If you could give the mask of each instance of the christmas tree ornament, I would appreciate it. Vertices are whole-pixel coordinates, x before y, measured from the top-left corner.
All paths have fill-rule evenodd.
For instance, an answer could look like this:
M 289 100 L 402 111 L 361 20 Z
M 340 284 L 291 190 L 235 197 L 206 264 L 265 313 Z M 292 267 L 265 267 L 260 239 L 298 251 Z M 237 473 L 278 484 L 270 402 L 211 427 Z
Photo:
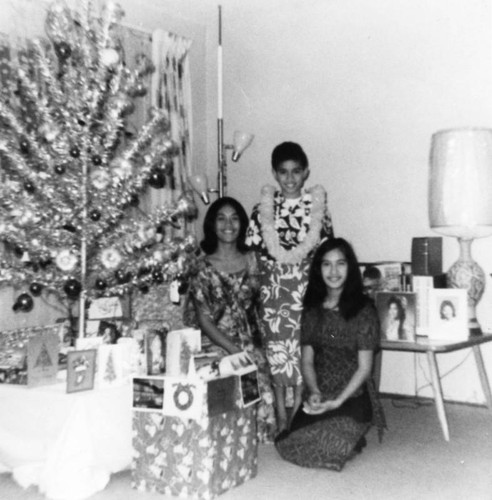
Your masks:
M 73 278 L 69 278 L 65 283 L 63 289 L 68 298 L 73 299 L 74 299 L 78 298 L 81 292 L 82 288 L 81 284 L 77 279 Z
M 161 189 L 165 187 L 166 183 L 166 179 L 165 175 L 163 171 L 158 169 L 153 169 L 150 174 L 147 183 L 148 181 L 149 187 L 150 186 L 156 189 Z
M 118 53 L 115 49 L 109 48 L 104 48 L 100 53 L 100 60 L 103 65 L 108 68 L 113 68 L 119 63 L 120 57 Z
M 65 272 L 69 272 L 73 271 L 76 266 L 78 262 L 77 256 L 73 253 L 71 249 L 61 249 L 57 254 L 55 261 L 56 265 L 61 271 Z
M 56 164 L 54 168 L 55 173 L 59 174 L 57 175 L 62 175 L 64 174 L 66 170 L 65 165 L 61 164 Z
M 101 212 L 98 210 L 92 210 L 89 215 L 91 220 L 95 222 L 99 221 L 101 217 Z
M 80 150 L 78 146 L 77 145 L 74 145 L 70 148 L 69 152 L 71 157 L 72 156 L 74 158 L 79 158 L 80 156 Z
M 100 155 L 98 154 L 93 154 L 91 158 L 93 165 L 98 166 L 100 166 L 102 163 L 102 159 Z
M 27 293 L 21 293 L 17 298 L 12 308 L 16 312 L 23 312 L 27 313 L 33 310 L 34 304 L 33 298 Z
M 33 183 L 29 181 L 27 181 L 24 183 L 24 187 L 26 191 L 27 192 L 31 194 L 35 192 L 35 187 Z
M 37 297 L 41 295 L 43 287 L 40 283 L 34 282 L 29 286 L 29 290 L 34 297 Z
M 99 190 L 103 190 L 107 188 L 111 181 L 111 177 L 109 173 L 105 170 L 101 169 L 95 169 L 90 175 L 90 177 L 93 187 Z
M 122 261 L 122 257 L 120 252 L 115 248 L 107 248 L 102 251 L 100 258 L 102 265 L 107 269 L 116 269 L 120 265 Z
M 21 152 L 26 155 L 30 152 L 29 142 L 27 139 L 23 138 L 22 138 L 19 143 L 19 147 Z
M 72 50 L 70 46 L 67 42 L 61 41 L 62 42 L 55 43 L 54 46 L 55 52 L 57 56 L 61 62 L 66 62 L 70 57 L 72 53 Z
M 98 278 L 97 280 L 96 278 L 94 285 L 96 290 L 102 291 L 106 289 L 107 287 L 107 283 L 104 279 Z
M 155 283 L 163 283 L 164 279 L 162 272 L 159 270 L 154 270 L 152 273 L 152 277 Z
M 131 273 L 127 271 L 123 270 L 117 270 L 115 273 L 115 278 L 117 282 L 117 283 L 122 284 L 128 283 L 131 279 Z

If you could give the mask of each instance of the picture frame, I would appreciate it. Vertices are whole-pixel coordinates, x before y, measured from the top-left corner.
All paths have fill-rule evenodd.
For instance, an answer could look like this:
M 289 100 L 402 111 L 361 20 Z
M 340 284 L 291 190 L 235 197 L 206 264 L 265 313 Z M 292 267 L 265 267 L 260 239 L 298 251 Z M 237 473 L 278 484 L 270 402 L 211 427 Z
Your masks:
M 258 376 L 258 371 L 256 367 L 246 371 L 239 376 L 239 385 L 241 397 L 242 407 L 245 408 L 257 403 L 261 400 L 261 395 L 259 387 Z
M 416 292 L 401 292 L 394 291 L 390 292 L 380 292 L 376 293 L 376 305 L 381 325 L 381 340 L 414 342 L 416 338 L 416 324 L 417 312 L 416 310 L 417 296 Z
M 442 340 L 464 340 L 469 337 L 468 320 L 467 290 L 463 289 L 447 288 L 436 288 L 429 291 L 429 308 L 430 314 L 428 335 L 429 339 Z
M 163 374 L 165 370 L 165 337 L 163 331 L 155 329 L 150 329 L 145 332 L 144 340 L 145 346 L 144 345 L 146 364 L 146 369 L 147 375 L 154 375 Z
M 90 349 L 85 350 L 71 351 L 67 353 L 67 381 L 66 392 L 71 393 L 94 389 L 97 349 Z
M 164 395 L 165 391 L 164 382 L 164 377 L 142 376 L 138 376 L 132 378 L 132 390 L 133 398 L 132 407 L 134 411 L 153 412 L 162 412 L 164 407 Z

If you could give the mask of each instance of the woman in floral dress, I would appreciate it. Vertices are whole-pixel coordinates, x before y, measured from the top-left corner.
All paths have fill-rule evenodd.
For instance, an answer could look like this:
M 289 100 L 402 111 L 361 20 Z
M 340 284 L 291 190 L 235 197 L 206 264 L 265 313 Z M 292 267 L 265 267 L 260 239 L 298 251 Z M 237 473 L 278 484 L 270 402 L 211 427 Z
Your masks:
M 293 414 L 301 404 L 302 382 L 300 367 L 300 332 L 299 327 L 303 296 L 307 280 L 307 273 L 311 257 L 321 240 L 334 236 L 327 207 L 325 190 L 319 185 L 303 192 L 304 183 L 309 175 L 308 160 L 300 145 L 292 142 L 284 142 L 273 149 L 271 161 L 274 175 L 280 189 L 276 190 L 273 186 L 263 186 L 260 203 L 253 208 L 246 244 L 259 253 L 265 270 L 261 278 L 261 293 L 264 342 L 275 392 L 278 425 L 281 432 L 289 426 L 286 404 L 286 393 L 288 386 L 293 388 Z
M 314 255 L 305 296 L 301 330 L 302 356 L 302 370 L 305 386 L 303 407 L 299 409 L 293 419 L 290 430 L 280 434 L 276 440 L 276 448 L 283 458 L 300 466 L 322 468 L 340 471 L 349 460 L 366 445 L 365 435 L 374 421 L 377 425 L 381 436 L 385 425 L 384 416 L 371 379 L 374 351 L 379 346 L 380 328 L 377 312 L 371 299 L 364 295 L 358 262 L 351 246 L 343 238 L 336 238 L 322 243 Z
M 200 259 L 198 271 L 190 283 L 188 306 L 185 311 L 186 324 L 197 324 L 212 343 L 212 349 L 224 355 L 246 351 L 258 367 L 258 374 L 261 398 L 258 408 L 257 428 L 259 442 L 272 442 L 276 432 L 276 424 L 273 404 L 274 400 L 267 363 L 263 352 L 258 326 L 259 321 L 257 308 L 259 300 L 258 261 L 255 253 L 250 251 L 245 244 L 245 237 L 248 224 L 248 217 L 242 205 L 231 197 L 222 197 L 211 205 L 204 219 L 204 240 L 200 243 L 205 255 Z M 193 314 L 197 320 L 192 320 Z

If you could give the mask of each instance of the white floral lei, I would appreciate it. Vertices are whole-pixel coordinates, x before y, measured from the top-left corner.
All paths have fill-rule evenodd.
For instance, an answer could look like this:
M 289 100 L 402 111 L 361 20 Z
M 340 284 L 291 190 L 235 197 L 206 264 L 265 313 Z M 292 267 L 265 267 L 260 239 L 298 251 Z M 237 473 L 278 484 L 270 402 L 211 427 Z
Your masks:
M 326 193 L 323 187 L 319 184 L 306 191 L 312 194 L 311 220 L 309 229 L 304 240 L 293 249 L 287 250 L 281 246 L 278 233 L 275 228 L 274 199 L 275 188 L 270 185 L 265 185 L 261 191 L 261 199 L 259 208 L 259 212 L 261 217 L 261 228 L 264 243 L 270 255 L 275 258 L 277 262 L 287 264 L 294 264 L 299 263 L 312 251 L 319 241 L 324 213 Z

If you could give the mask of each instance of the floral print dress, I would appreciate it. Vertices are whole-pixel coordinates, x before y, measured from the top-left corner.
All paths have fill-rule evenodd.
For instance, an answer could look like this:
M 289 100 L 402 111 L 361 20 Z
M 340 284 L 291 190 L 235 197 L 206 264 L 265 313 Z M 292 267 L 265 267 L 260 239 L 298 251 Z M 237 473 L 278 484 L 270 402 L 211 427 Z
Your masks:
M 185 308 L 185 323 L 190 326 L 197 326 L 195 308 L 199 309 L 206 314 L 221 332 L 239 348 L 249 353 L 258 368 L 258 379 L 262 399 L 258 406 L 257 423 L 257 430 L 259 442 L 273 442 L 276 432 L 276 423 L 273 403 L 274 399 L 267 362 L 261 344 L 257 307 L 259 299 L 258 260 L 254 252 L 249 252 L 247 267 L 242 271 L 230 274 L 219 271 L 208 261 L 206 255 L 200 260 L 197 274 L 191 279 L 189 289 L 187 304 Z M 214 345 L 209 349 L 224 355 L 229 354 L 218 346 Z
M 264 344 L 274 386 L 299 386 L 302 382 L 300 367 L 300 319 L 302 311 L 302 301 L 307 284 L 308 271 L 313 251 L 296 263 L 292 264 L 278 262 L 267 250 L 263 237 L 260 204 L 253 209 L 247 235 L 247 244 L 259 253 L 265 271 L 261 276 L 261 315 L 263 322 Z M 286 199 L 280 191 L 276 191 L 273 198 L 274 208 L 275 228 L 278 235 L 280 245 L 287 250 L 293 250 L 307 237 L 311 221 L 312 198 L 310 193 L 306 192 L 298 199 Z M 332 222 L 325 205 L 319 241 L 333 236 Z
M 286 460 L 305 467 L 324 468 L 338 471 L 342 470 L 346 462 L 354 456 L 363 446 L 365 436 L 374 421 L 380 430 L 385 425 L 384 416 L 375 392 L 369 386 L 373 381 L 368 381 L 338 408 L 318 415 L 307 415 L 301 407 L 293 419 L 289 433 L 279 436 L 276 442 L 277 451 Z M 338 311 L 322 309 L 309 311 L 303 323 L 301 341 L 303 345 L 310 345 L 314 352 L 314 368 L 319 389 L 323 400 L 336 398 L 345 388 L 358 368 L 358 350 L 376 350 L 379 344 L 380 328 L 376 310 L 371 303 L 361 309 L 353 319 L 345 320 Z M 309 396 L 306 390 L 305 399 Z

